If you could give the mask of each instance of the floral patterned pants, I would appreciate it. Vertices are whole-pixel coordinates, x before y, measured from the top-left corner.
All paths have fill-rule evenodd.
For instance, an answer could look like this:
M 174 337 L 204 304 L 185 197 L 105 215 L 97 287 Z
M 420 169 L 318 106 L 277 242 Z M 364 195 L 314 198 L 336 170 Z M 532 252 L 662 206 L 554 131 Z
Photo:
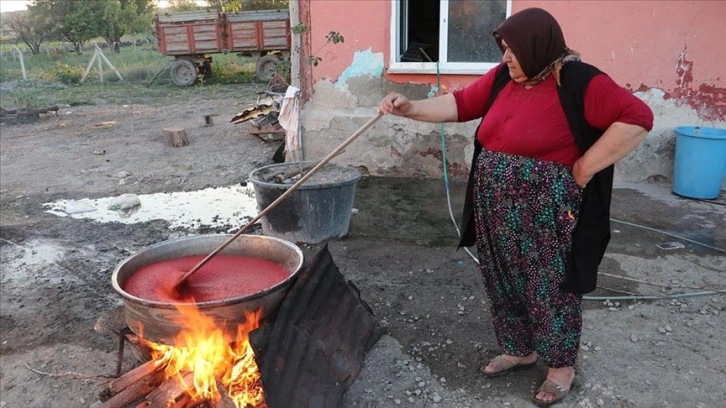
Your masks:
M 571 175 L 571 168 L 562 164 L 509 154 L 482 150 L 476 163 L 475 194 L 475 220 L 480 268 L 489 301 L 493 324 L 499 345 L 504 353 L 516 356 L 526 356 L 536 351 L 549 367 L 557 368 L 574 365 L 578 352 L 582 322 L 582 296 L 562 291 L 567 257 L 571 249 L 572 235 L 577 220 L 582 191 Z

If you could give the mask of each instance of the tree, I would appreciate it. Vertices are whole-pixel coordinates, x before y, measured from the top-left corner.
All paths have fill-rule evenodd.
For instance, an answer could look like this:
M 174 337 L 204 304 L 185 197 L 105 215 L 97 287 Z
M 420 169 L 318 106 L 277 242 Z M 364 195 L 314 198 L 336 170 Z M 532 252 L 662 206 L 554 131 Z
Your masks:
M 232 12 L 246 10 L 260 10 L 283 9 L 287 9 L 289 6 L 289 0 L 207 0 L 207 4 L 211 7 L 221 11 Z
M 73 46 L 76 52 L 80 54 L 82 46 L 87 41 L 97 36 L 99 23 L 97 14 L 92 11 L 97 1 L 40 0 L 35 0 L 28 7 L 28 11 L 31 15 L 38 16 L 42 16 L 53 22 L 52 36 L 64 41 L 70 42 Z
M 173 11 L 186 11 L 197 10 L 202 8 L 197 4 L 195 0 L 169 0 L 169 9 Z
M 15 12 L 7 13 L 7 17 L 3 18 L 4 22 L 12 32 L 16 38 L 26 44 L 33 54 L 39 54 L 41 44 L 51 36 L 51 21 L 47 16 L 41 15 L 34 15 L 27 11 L 17 11 Z
M 144 32 L 151 26 L 152 15 L 155 9 L 152 0 L 104 0 L 82 1 L 58 0 L 35 0 L 28 8 L 29 13 L 37 18 L 43 17 L 54 22 L 52 32 L 55 38 L 70 42 L 78 54 L 85 42 L 96 37 L 103 37 L 116 53 L 119 49 L 121 37 L 126 34 Z
M 100 22 L 98 35 L 104 38 L 114 52 L 120 52 L 120 40 L 124 34 L 145 32 L 151 27 L 152 15 L 154 9 L 153 5 L 147 0 L 96 0 L 94 6 L 99 16 Z

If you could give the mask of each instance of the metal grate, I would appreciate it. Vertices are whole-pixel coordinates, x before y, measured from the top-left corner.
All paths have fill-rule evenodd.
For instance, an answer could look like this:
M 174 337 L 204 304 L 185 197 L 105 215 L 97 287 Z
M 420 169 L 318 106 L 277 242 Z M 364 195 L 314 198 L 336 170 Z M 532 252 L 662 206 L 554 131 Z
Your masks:
M 383 329 L 369 307 L 360 299 L 357 289 L 346 281 L 332 260 L 326 244 L 308 263 L 291 288 L 282 304 L 274 321 L 251 333 L 250 338 L 262 376 L 267 405 L 270 408 L 339 407 L 344 393 L 358 377 L 365 354 L 383 334 Z

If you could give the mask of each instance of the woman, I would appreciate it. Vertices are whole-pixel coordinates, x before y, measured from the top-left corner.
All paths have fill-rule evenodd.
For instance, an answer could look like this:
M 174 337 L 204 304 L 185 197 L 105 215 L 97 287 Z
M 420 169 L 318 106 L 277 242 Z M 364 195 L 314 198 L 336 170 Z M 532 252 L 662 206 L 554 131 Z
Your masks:
M 567 48 L 558 22 L 546 10 L 531 8 L 512 15 L 493 32 L 503 54 L 502 63 L 465 88 L 439 97 L 413 101 L 397 93 L 389 94 L 380 102 L 379 111 L 426 122 L 461 122 L 482 118 L 475 136 L 475 152 L 462 222 L 462 246 L 476 245 L 497 338 L 502 353 L 480 369 L 485 376 L 494 377 L 532 366 L 541 357 L 548 368 L 546 379 L 531 398 L 538 406 L 548 406 L 562 400 L 567 394 L 574 378 L 582 324 L 582 294 L 594 290 L 598 268 L 609 239 L 609 212 L 614 163 L 636 148 L 653 125 L 653 115 L 648 106 L 594 67 L 579 61 L 579 54 Z

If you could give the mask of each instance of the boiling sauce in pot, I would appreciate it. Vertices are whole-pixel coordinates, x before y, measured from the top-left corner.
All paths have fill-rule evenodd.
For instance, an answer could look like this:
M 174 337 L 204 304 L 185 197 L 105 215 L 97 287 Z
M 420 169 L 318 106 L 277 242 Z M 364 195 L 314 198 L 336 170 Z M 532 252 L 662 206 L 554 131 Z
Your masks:
M 274 262 L 254 257 L 218 254 L 209 260 L 206 264 L 187 279 L 186 284 L 181 286 L 178 296 L 171 289 L 181 277 L 203 259 L 205 256 L 187 256 L 148 264 L 133 273 L 127 280 L 123 288 L 127 293 L 145 300 L 164 302 L 177 302 L 181 299 L 203 302 L 222 300 L 254 294 L 269 288 L 284 280 L 290 276 L 290 272 L 282 266 Z

